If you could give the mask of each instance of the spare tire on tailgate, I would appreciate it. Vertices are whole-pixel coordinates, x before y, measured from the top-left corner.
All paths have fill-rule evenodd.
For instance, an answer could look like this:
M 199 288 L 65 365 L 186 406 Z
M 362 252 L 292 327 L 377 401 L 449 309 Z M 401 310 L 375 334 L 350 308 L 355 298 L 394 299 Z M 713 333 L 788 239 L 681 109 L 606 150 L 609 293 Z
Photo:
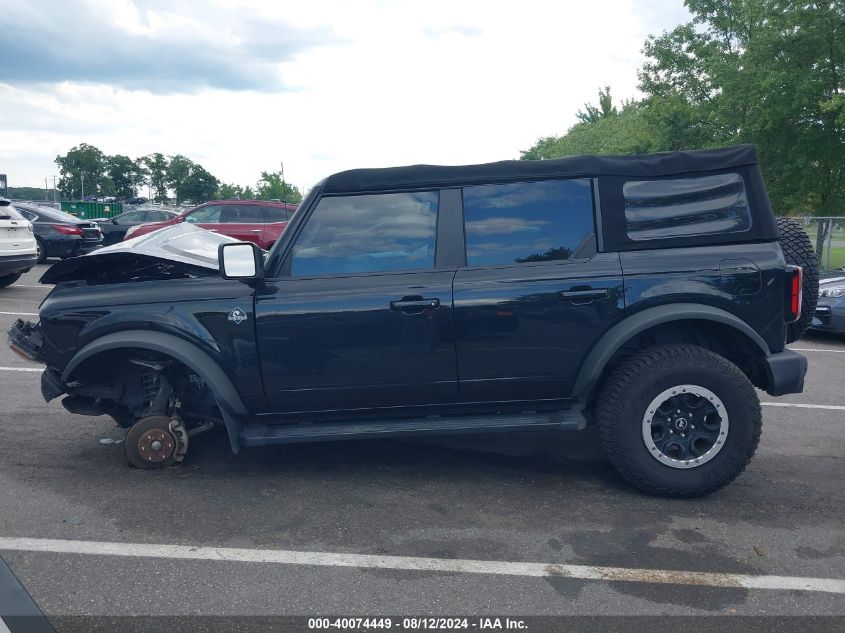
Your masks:
M 787 326 L 787 342 L 791 343 L 799 339 L 805 332 L 809 326 L 813 317 L 818 299 L 819 273 L 817 259 L 811 241 L 798 221 L 788 218 L 776 217 L 780 243 L 787 263 L 800 266 L 803 270 L 802 307 L 800 318 Z

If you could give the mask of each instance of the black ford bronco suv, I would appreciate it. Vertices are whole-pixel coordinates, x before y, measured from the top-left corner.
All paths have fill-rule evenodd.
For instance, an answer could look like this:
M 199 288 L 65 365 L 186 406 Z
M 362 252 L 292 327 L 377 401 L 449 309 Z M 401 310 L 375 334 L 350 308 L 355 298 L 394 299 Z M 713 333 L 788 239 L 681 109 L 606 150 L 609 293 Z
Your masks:
M 811 245 L 798 226 L 776 223 L 752 146 L 620 157 L 587 156 L 454 167 L 426 166 L 354 170 L 332 175 L 314 187 L 271 252 L 182 224 L 52 266 L 41 281 L 56 284 L 39 308 L 39 323 L 17 322 L 8 335 L 13 350 L 46 366 L 40 388 L 47 401 L 66 393 L 62 403 L 70 413 L 111 416 L 126 429 L 125 450 L 130 462 L 144 469 L 180 462 L 193 434 L 224 427 L 233 450 L 266 444 L 443 433 L 599 428 L 609 459 L 629 482 L 646 493 L 673 496 L 705 495 L 733 480 L 751 460 L 761 434 L 761 410 L 755 387 L 775 396 L 802 391 L 807 360 L 784 346 L 803 332 L 816 295 L 817 272 Z

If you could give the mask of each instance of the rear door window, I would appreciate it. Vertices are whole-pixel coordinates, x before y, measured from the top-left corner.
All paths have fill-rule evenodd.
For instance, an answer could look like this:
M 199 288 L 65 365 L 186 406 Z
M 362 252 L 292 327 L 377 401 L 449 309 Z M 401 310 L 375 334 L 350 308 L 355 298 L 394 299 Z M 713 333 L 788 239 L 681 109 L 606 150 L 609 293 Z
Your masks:
M 628 181 L 623 186 L 627 232 L 629 239 L 637 241 L 692 236 L 743 232 L 751 228 L 751 217 L 744 182 L 740 174 L 728 173 L 701 177 L 644 181 Z
M 434 191 L 331 197 L 323 198 L 311 214 L 293 249 L 290 273 L 295 276 L 391 271 L 429 268 L 434 266 L 436 233 L 439 193 Z
M 276 207 L 262 207 L 264 222 L 269 223 L 284 222 L 290 220 L 290 212 L 284 208 Z
M 263 224 L 263 218 L 260 207 L 256 205 L 224 205 L 220 215 L 220 223 Z
M 590 180 L 581 179 L 472 186 L 463 188 L 463 202 L 468 266 L 480 266 L 542 262 L 589 257 L 596 253 L 592 190 Z

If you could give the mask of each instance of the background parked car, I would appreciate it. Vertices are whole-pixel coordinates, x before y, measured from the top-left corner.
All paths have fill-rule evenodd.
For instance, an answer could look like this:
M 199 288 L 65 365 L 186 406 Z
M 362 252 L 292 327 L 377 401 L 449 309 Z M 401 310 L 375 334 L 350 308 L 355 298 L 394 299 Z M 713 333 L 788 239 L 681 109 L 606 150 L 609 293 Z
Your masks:
M 154 208 L 141 208 L 125 212 L 112 218 L 100 218 L 92 220 L 99 225 L 103 235 L 103 247 L 122 241 L 130 227 L 146 223 L 165 222 L 174 218 L 180 214 L 176 211 Z
M 129 239 L 152 232 L 161 228 L 183 222 L 188 222 L 207 230 L 229 236 L 242 241 L 249 241 L 255 243 L 264 250 L 268 250 L 282 234 L 296 209 L 296 205 L 278 202 L 246 200 L 224 200 L 208 202 L 193 208 L 167 221 L 140 225 L 129 228 L 124 239 Z
M 67 258 L 88 253 L 100 247 L 103 239 L 102 231 L 95 222 L 82 220 L 59 210 L 30 203 L 14 203 L 15 208 L 33 225 L 37 246 L 38 263 L 42 263 L 49 257 Z
M 811 330 L 845 334 L 845 268 L 841 268 L 821 275 L 820 274 L 818 300 L 811 326 Z
M 36 246 L 31 223 L 26 219 L 11 205 L 9 200 L 0 198 L 0 289 L 8 286 L 18 280 L 23 273 L 31 269 L 36 264 Z

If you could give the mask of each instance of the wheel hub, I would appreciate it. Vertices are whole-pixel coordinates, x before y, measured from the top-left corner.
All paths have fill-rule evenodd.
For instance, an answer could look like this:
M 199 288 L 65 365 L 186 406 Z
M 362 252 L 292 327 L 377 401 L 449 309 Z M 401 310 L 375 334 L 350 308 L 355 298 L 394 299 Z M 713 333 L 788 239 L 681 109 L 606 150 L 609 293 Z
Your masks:
M 711 460 L 722 448 L 727 437 L 729 421 L 723 402 L 711 390 L 695 385 L 680 385 L 666 390 L 660 394 L 648 405 L 642 420 L 642 437 L 648 451 L 656 460 L 670 467 L 683 469 L 697 467 Z
M 150 463 L 154 463 L 166 461 L 172 456 L 176 449 L 176 440 L 170 432 L 163 429 L 150 429 L 141 436 L 138 441 L 138 450 L 142 458 Z

